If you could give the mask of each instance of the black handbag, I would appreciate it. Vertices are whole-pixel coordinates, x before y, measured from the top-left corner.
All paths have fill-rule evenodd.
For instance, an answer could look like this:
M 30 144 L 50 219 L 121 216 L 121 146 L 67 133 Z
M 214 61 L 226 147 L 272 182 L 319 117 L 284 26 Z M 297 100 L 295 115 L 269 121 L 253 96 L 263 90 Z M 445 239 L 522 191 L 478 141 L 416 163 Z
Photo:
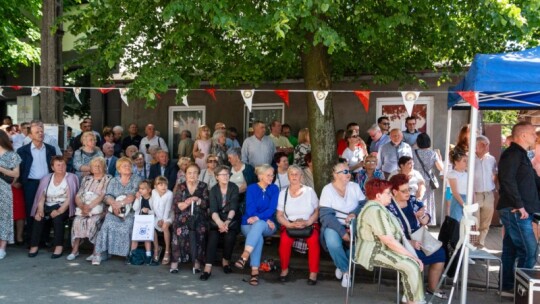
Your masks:
M 15 178 L 10 176 L 8 176 L 2 173 L 0 173 L 0 178 L 3 180 L 8 184 L 12 184 Z
M 227 219 L 230 208 L 229 202 L 227 201 L 226 205 L 218 212 L 219 218 L 220 216 L 221 221 L 225 222 Z M 210 229 L 215 230 L 219 230 L 219 228 L 216 222 L 210 217 Z M 237 220 L 233 219 L 228 225 L 229 230 L 230 229 L 234 228 L 237 224 Z M 236 212 L 235 214 L 235 219 L 236 217 Z
M 417 155 L 417 158 L 424 172 L 429 178 L 430 185 L 431 189 L 438 189 L 439 187 L 439 183 L 436 177 L 436 176 L 433 175 L 432 170 L 427 171 L 423 163 L 418 154 L 417 150 L 415 150 L 415 154 Z
M 311 236 L 313 231 L 313 225 L 311 225 L 300 229 L 296 228 L 286 228 L 286 231 L 289 237 L 294 238 L 307 238 Z M 284 203 L 284 213 L 286 218 L 288 218 L 286 211 L 286 205 L 288 194 L 288 188 L 289 190 L 288 186 L 286 189 Z

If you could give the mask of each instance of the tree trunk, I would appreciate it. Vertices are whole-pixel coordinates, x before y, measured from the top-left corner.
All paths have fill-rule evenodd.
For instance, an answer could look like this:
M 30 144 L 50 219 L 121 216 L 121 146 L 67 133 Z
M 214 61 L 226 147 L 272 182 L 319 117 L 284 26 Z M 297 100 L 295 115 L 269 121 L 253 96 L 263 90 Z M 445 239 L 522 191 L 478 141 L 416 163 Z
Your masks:
M 332 168 L 337 159 L 334 126 L 334 116 L 332 104 L 332 95 L 329 94 L 325 102 L 325 113 L 322 115 L 316 103 L 315 98 L 311 92 L 306 94 L 307 96 L 308 119 L 313 167 L 313 171 L 315 187 L 316 192 L 320 194 L 324 186 L 332 180 Z M 303 73 L 306 89 L 311 90 L 329 90 L 331 87 L 331 82 L 330 67 L 327 48 L 321 44 L 309 47 L 302 55 Z M 307 40 L 312 42 L 312 39 Z
M 62 86 L 63 82 L 63 72 L 61 56 L 62 54 L 62 45 L 61 41 L 63 32 L 60 24 L 56 33 L 50 33 L 55 21 L 62 13 L 63 7 L 62 0 L 43 0 L 42 10 L 41 43 L 41 53 L 40 86 Z M 40 98 L 40 111 L 41 119 L 44 123 L 63 124 L 63 98 L 62 93 L 46 88 L 41 91 Z

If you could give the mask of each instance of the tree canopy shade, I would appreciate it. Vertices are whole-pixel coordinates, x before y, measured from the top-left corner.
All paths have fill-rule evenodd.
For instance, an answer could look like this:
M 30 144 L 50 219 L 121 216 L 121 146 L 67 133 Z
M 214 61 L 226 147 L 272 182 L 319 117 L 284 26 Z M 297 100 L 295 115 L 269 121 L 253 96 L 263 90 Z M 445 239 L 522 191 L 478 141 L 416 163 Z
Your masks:
M 39 21 L 41 14 L 41 0 L 2 0 L 0 7 L 0 15 L 2 19 L 0 22 L 0 68 L 15 73 L 19 65 L 29 66 L 32 63 L 39 63 L 40 59 L 39 42 L 40 36 L 39 25 Z
M 411 73 L 428 69 L 441 71 L 443 75 L 461 69 L 478 52 L 494 52 L 538 43 L 538 32 L 540 0 L 444 0 L 436 1 L 414 0 L 271 0 L 200 0 L 196 1 L 172 0 L 92 0 L 68 17 L 72 23 L 69 29 L 72 33 L 85 35 L 79 40 L 78 49 L 82 55 L 79 62 L 84 68 L 79 72 L 89 72 L 95 79 L 103 81 L 110 79 L 111 71 L 119 65 L 127 75 L 136 75 L 131 84 L 130 96 L 146 99 L 151 107 L 156 101 L 155 95 L 173 86 L 183 92 L 190 88 L 197 88 L 202 80 L 225 87 L 230 87 L 242 83 L 256 85 L 263 82 L 291 78 L 304 78 L 306 89 L 330 89 L 334 80 L 344 76 L 373 75 L 374 83 L 386 83 L 394 80 L 423 82 Z M 335 160 L 334 141 L 332 95 L 326 100 L 324 116 L 319 113 L 313 95 L 307 94 L 307 106 L 315 172 L 315 183 L 319 189 L 329 180 L 331 162 Z

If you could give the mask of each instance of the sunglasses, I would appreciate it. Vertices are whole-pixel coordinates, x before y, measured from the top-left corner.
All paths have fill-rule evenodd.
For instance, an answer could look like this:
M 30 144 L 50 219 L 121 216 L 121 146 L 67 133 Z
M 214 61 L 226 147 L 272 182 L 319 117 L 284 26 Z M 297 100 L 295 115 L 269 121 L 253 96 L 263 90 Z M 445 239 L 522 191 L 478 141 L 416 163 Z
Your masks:
M 365 164 L 376 164 L 376 161 L 365 161 Z
M 352 172 L 350 170 L 346 169 L 345 170 L 337 171 L 336 174 L 346 174 L 344 175 L 349 174 Z

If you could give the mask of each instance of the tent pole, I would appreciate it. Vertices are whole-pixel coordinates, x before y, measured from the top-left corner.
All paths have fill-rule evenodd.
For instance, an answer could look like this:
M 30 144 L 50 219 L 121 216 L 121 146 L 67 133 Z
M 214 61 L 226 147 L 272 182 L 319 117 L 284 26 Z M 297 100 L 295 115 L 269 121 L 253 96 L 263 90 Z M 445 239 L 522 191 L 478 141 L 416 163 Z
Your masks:
M 478 121 L 478 109 L 471 106 L 470 121 L 470 138 L 468 160 L 468 166 L 467 195 L 465 204 L 472 205 L 474 198 L 473 179 L 474 172 L 476 144 Z M 460 301 L 463 304 L 467 303 L 467 293 L 469 261 L 469 249 L 468 245 L 470 241 L 470 237 L 466 235 L 462 248 L 464 250 L 462 263 L 462 285 Z M 478 101 L 478 93 L 475 94 Z
M 446 137 L 445 148 L 443 156 L 444 166 L 444 170 L 442 173 L 443 177 L 441 206 L 442 206 L 440 214 L 441 214 L 440 219 L 439 225 L 443 224 L 446 214 L 447 207 L 446 204 L 446 190 L 448 183 L 446 176 L 448 172 L 449 164 L 450 141 L 452 121 L 452 108 L 449 108 L 447 112 L 447 126 Z

